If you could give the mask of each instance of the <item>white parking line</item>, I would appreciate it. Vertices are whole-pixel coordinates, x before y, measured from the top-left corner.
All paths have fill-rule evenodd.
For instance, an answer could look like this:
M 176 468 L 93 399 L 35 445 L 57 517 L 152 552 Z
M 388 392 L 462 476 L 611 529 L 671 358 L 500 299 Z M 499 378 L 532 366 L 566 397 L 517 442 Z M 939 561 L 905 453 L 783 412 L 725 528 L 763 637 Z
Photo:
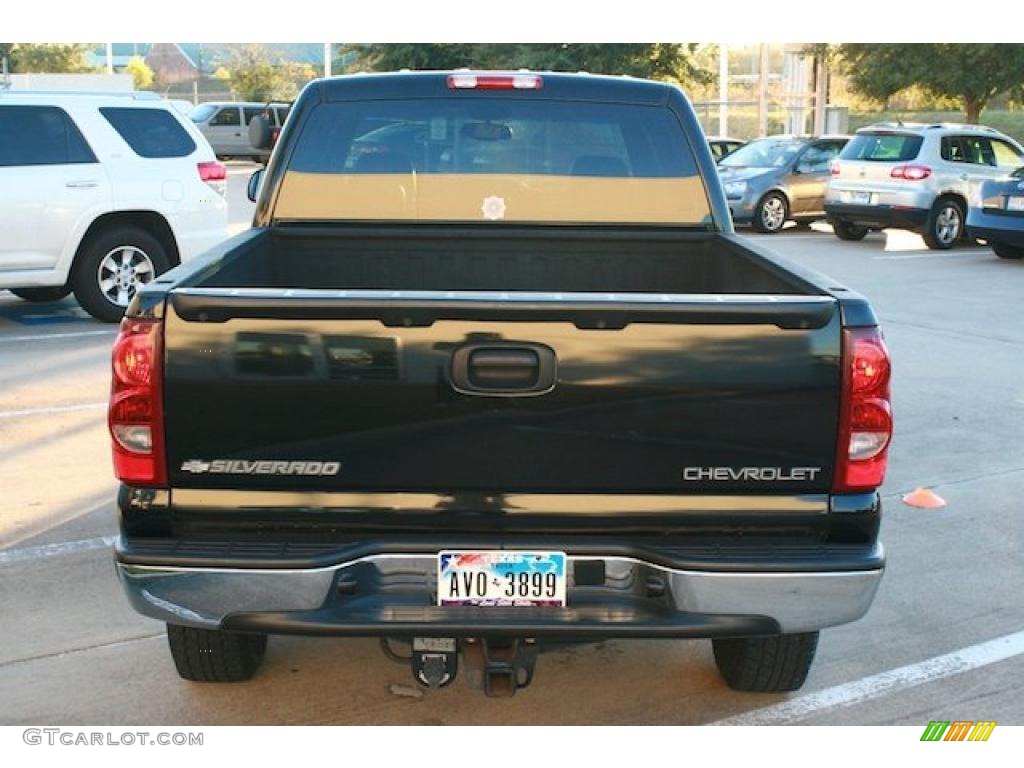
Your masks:
M 8 411 L 0 411 L 0 419 L 60 413 L 99 409 L 107 407 L 108 403 L 105 401 L 101 402 L 86 403 L 63 406 L 57 406 L 28 409 Z
M 90 336 L 108 335 L 112 337 L 116 334 L 116 329 L 106 330 L 73 332 L 50 334 L 42 334 L 18 336 L 0 336 L 0 343 L 5 342 L 32 341 L 51 339 L 72 338 Z
M 903 690 L 946 678 L 1024 654 L 1024 630 L 942 655 L 802 696 L 777 704 L 710 723 L 710 725 L 777 725 L 798 721 L 816 713 L 860 703 Z
M 912 253 L 883 256 L 875 256 L 871 258 L 874 260 L 901 260 L 924 259 L 931 259 L 956 256 L 977 256 L 979 251 L 958 250 L 960 251 L 955 251 L 940 253 L 931 252 L 919 253 Z
M 55 556 L 108 547 L 112 545 L 116 538 L 115 535 L 97 538 L 48 544 L 9 550 L 0 550 L 0 565 L 39 559 Z

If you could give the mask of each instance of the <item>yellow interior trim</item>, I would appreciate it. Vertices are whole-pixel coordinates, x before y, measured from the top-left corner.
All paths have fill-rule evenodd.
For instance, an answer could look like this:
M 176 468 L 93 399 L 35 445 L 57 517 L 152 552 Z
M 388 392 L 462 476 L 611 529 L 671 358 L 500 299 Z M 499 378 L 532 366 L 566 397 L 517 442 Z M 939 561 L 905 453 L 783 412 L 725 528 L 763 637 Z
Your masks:
M 711 213 L 701 178 L 619 178 L 535 175 L 491 174 L 320 174 L 289 171 L 285 174 L 275 207 L 275 218 L 305 220 L 410 220 L 623 223 L 697 224 L 704 222 Z

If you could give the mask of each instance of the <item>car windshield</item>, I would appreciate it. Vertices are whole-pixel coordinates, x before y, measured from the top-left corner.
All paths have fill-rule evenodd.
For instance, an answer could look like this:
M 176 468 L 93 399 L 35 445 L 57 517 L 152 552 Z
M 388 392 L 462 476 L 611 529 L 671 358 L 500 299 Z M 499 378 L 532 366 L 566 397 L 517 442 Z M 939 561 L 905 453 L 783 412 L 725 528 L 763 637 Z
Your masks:
M 741 147 L 728 155 L 720 162 L 720 166 L 729 167 L 781 167 L 790 162 L 805 144 L 803 141 L 788 139 L 766 138 L 753 141 Z
M 202 122 L 209 118 L 217 109 L 216 105 L 208 104 L 201 104 L 194 108 L 190 114 L 190 117 L 193 122 L 198 123 Z

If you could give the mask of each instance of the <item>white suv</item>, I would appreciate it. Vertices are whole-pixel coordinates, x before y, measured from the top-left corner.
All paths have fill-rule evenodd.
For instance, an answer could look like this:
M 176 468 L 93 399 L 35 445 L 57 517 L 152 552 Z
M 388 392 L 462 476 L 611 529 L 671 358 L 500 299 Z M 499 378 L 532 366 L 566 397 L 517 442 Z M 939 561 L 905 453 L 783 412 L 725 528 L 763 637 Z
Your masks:
M 962 236 L 972 188 L 987 179 L 1000 178 L 1024 164 L 1024 150 L 1012 139 L 990 128 L 978 125 L 881 123 L 860 129 L 832 164 L 830 181 L 825 199 L 825 212 L 837 236 L 845 240 L 860 240 L 871 229 L 890 227 L 919 231 L 930 249 L 952 248 Z
M 190 120 L 154 94 L 135 93 L 115 94 L 0 91 L 0 288 L 8 288 L 27 301 L 57 301 L 73 291 L 80 304 L 94 317 L 108 322 L 118 321 L 140 285 L 227 238 L 226 170 Z

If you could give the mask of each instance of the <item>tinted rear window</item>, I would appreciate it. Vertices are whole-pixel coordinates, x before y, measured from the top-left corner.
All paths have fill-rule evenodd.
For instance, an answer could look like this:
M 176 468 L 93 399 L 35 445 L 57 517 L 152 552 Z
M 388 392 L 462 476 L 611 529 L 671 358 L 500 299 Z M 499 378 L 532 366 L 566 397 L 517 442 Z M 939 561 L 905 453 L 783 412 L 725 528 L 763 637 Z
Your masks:
M 192 154 L 196 148 L 195 143 L 173 115 L 163 109 L 102 107 L 100 112 L 128 144 L 137 155 L 147 158 L 165 158 L 184 157 Z
M 206 121 L 217 109 L 216 105 L 208 104 L 202 104 L 195 107 L 189 115 L 193 122 L 200 123 Z
M 676 118 L 665 108 L 583 103 L 474 98 L 409 101 L 375 101 L 328 104 L 314 110 L 300 137 L 289 169 L 303 172 L 359 174 L 413 171 L 428 174 L 458 174 L 475 173 L 623 177 L 689 177 L 697 175 L 696 165 Z
M 0 166 L 16 166 L 94 163 L 96 158 L 70 117 L 60 108 L 48 106 L 0 106 Z
M 923 140 L 921 136 L 910 134 L 878 133 L 863 133 L 853 136 L 840 155 L 841 159 L 885 162 L 890 161 L 908 161 L 916 158 L 920 150 Z

